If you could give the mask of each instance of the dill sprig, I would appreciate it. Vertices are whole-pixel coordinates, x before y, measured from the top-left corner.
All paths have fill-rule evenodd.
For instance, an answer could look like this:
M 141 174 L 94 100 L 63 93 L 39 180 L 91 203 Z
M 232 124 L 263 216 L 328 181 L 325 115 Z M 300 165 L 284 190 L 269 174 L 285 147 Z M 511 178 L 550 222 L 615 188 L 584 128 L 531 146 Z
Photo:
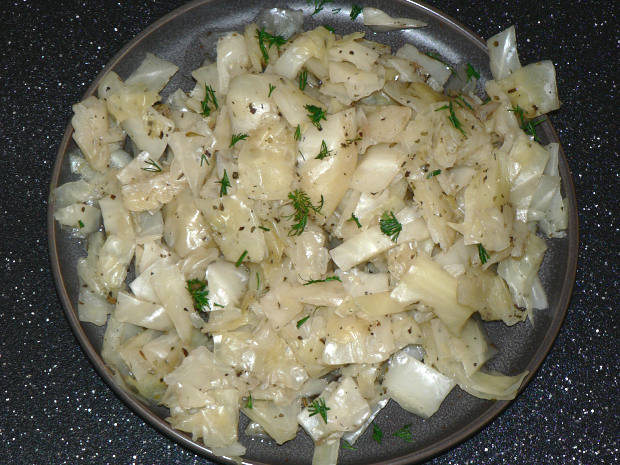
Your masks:
M 303 91 L 306 88 L 307 84 L 308 74 L 306 70 L 305 70 L 301 72 L 299 78 L 299 89 Z
M 480 74 L 470 63 L 466 63 L 466 69 L 467 81 L 468 83 L 471 79 L 473 77 L 477 79 L 480 79 Z
M 340 278 L 337 276 L 329 276 L 324 279 L 320 280 L 310 280 L 306 281 L 303 285 L 305 286 L 317 283 L 321 283 L 325 282 L 334 281 L 342 282 Z
M 298 328 L 299 328 L 305 323 L 307 322 L 310 317 L 310 315 L 308 315 L 303 318 L 297 321 L 296 326 Z
M 373 425 L 372 438 L 379 444 L 381 444 L 383 436 L 383 432 L 373 421 Z
M 190 294 L 193 300 L 195 309 L 202 311 L 206 311 L 205 308 L 211 309 L 209 302 L 208 296 L 209 292 L 206 288 L 206 282 L 197 279 L 187 280 L 187 286 L 186 288 Z
M 233 147 L 239 141 L 247 139 L 248 135 L 249 134 L 233 134 L 231 138 L 231 142 L 230 143 L 229 148 Z
M 228 194 L 227 189 L 232 186 L 231 185 L 226 169 L 224 172 L 223 176 L 221 180 L 216 182 L 220 184 L 221 186 L 220 188 L 220 192 L 219 196 L 221 197 Z
M 80 229 L 85 227 L 85 225 L 82 220 L 78 220 L 78 226 Z
M 466 107 L 470 109 L 471 110 L 473 110 L 473 108 L 465 99 L 462 95 L 459 95 L 454 98 L 454 100 L 455 102 L 462 107 Z
M 437 169 L 427 174 L 426 178 L 429 179 L 442 173 L 441 169 Z
M 206 153 L 203 153 L 201 156 L 200 160 L 200 164 L 201 168 L 203 166 L 203 162 L 206 162 L 208 166 L 210 164 Z
M 313 16 L 323 10 L 324 5 L 327 3 L 333 3 L 333 0 L 313 0 L 314 6 L 314 10 L 312 14 L 311 12 L 311 16 Z M 311 0 L 306 0 L 306 3 L 311 3 Z
M 331 409 L 326 406 L 324 399 L 320 398 L 314 400 L 312 404 L 308 406 L 309 416 L 311 417 L 318 414 L 322 417 L 325 423 L 327 423 L 327 411 Z
M 246 408 L 249 409 L 253 409 L 253 400 L 251 394 L 249 394 L 246 403 Z
M 410 427 L 411 429 L 411 424 L 407 424 L 399 430 L 393 433 L 394 435 L 395 436 L 400 438 L 407 442 L 413 442 L 412 431 L 411 433 Z
M 149 172 L 162 172 L 162 169 L 160 165 L 154 160 L 150 158 L 144 162 L 146 163 L 144 164 L 148 165 L 147 167 L 143 167 L 142 170 Z
M 449 109 L 449 114 L 448 119 L 456 129 L 460 131 L 466 138 L 467 136 L 462 126 L 462 123 L 458 119 L 455 113 L 453 105 L 452 100 L 451 100 L 448 105 L 444 105 L 441 107 L 436 109 L 435 111 L 439 111 Z
M 481 263 L 484 264 L 487 262 L 490 256 L 482 244 L 478 244 L 477 246 L 478 248 L 478 252 Z
M 330 156 L 332 151 L 328 150 L 326 142 L 323 140 L 321 144 L 321 148 L 319 154 L 314 158 L 321 160 L 327 157 L 328 156 Z
M 294 137 L 297 141 L 301 140 L 301 129 L 299 123 L 296 128 Z
M 524 110 L 518 105 L 507 111 L 515 112 L 520 124 L 521 129 L 528 135 L 532 136 L 536 142 L 541 142 L 537 135 L 536 128 L 538 125 L 545 121 L 546 117 L 537 121 L 526 120 Z
M 335 31 L 331 26 L 327 25 L 323 25 L 323 27 L 327 30 L 332 33 L 335 33 Z
M 357 448 L 351 445 L 348 441 L 344 440 L 342 442 L 342 449 L 355 450 L 357 450 Z
M 271 97 L 271 95 L 273 91 L 276 87 L 271 84 L 269 84 L 269 88 L 268 97 Z
M 350 218 L 346 221 L 354 221 L 358 228 L 362 228 L 362 226 L 359 220 L 355 215 L 356 214 L 352 213 Z
M 311 210 L 316 213 L 320 213 L 324 203 L 323 195 L 321 195 L 320 205 L 314 206 L 310 198 L 303 190 L 297 189 L 294 191 L 289 193 L 288 197 L 292 202 L 295 212 L 292 216 L 295 222 L 289 232 L 289 236 L 301 235 L 303 232 L 307 224 L 309 214 Z
M 385 234 L 390 237 L 393 242 L 397 242 L 399 235 L 402 230 L 402 225 L 395 216 L 391 210 L 390 212 L 384 212 L 379 222 L 380 226 L 380 230 Z
M 321 108 L 314 105 L 305 105 L 305 109 L 309 112 L 307 116 L 309 117 L 313 125 L 315 125 L 319 130 L 323 130 L 320 123 L 321 120 L 326 120 L 326 111 Z
M 210 116 L 212 110 L 209 105 L 210 101 L 214 108 L 214 109 L 218 109 L 219 107 L 216 96 L 215 95 L 215 91 L 209 86 L 205 84 L 205 97 L 203 101 L 201 101 L 202 115 L 206 117 Z
M 245 257 L 247 256 L 248 252 L 249 251 L 245 250 L 243 252 L 238 259 L 235 264 L 235 267 L 239 267 L 242 263 Z
M 354 4 L 353 4 L 351 9 L 350 16 L 350 17 L 353 22 L 362 11 L 362 7 L 358 5 Z
M 275 45 L 279 49 L 282 44 L 286 43 L 286 39 L 282 36 L 278 35 L 272 35 L 264 30 L 266 29 L 262 28 L 257 31 L 257 37 L 260 49 L 265 62 L 268 63 L 269 59 L 268 49 Z

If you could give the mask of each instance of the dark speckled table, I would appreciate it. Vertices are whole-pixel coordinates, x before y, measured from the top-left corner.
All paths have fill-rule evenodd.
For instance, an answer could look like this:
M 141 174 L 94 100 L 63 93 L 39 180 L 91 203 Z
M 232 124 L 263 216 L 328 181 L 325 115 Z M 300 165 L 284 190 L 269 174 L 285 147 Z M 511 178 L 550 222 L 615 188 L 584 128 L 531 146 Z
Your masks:
M 71 108 L 107 61 L 129 40 L 155 20 L 182 4 L 182 0 L 137 1 L 1 0 L 2 22 L 0 29 L 0 217 L 0 464 L 147 464 L 160 465 L 209 463 L 157 433 L 116 398 L 95 372 L 78 345 L 63 314 L 49 269 L 45 220 L 50 172 Z M 440 0 L 429 2 L 485 37 L 515 23 L 523 63 L 545 58 L 555 62 L 563 108 L 550 117 L 562 140 L 576 183 L 581 231 L 581 245 L 576 284 L 566 321 L 554 346 L 537 375 L 517 400 L 487 428 L 456 448 L 432 460 L 431 464 L 609 464 L 618 462 L 618 297 L 620 164 L 618 150 L 617 89 L 613 70 L 618 68 L 618 1 L 541 0 L 530 1 Z

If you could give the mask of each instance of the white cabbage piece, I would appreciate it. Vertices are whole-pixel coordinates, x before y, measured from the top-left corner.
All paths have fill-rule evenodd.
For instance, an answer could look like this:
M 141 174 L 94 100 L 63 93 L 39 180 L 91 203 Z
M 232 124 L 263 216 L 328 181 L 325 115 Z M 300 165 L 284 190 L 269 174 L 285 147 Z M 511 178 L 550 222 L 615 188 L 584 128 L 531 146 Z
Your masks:
M 139 244 L 143 244 L 150 241 L 151 242 L 161 239 L 164 232 L 164 224 L 161 209 L 154 212 L 138 212 L 133 214 L 134 226 L 135 226 L 136 242 Z
M 278 109 L 274 101 L 270 96 L 270 89 L 278 84 L 278 80 L 277 76 L 265 74 L 242 74 L 232 79 L 227 98 L 227 104 L 230 111 L 230 117 L 233 133 L 237 134 L 242 133 L 248 133 L 256 129 L 263 124 L 273 122 L 279 119 L 278 114 Z
M 102 326 L 107 322 L 107 318 L 114 308 L 112 304 L 106 299 L 88 287 L 80 287 L 78 298 L 78 303 L 77 307 L 79 321 L 91 323 L 98 326 Z
M 377 32 L 385 32 L 395 30 L 417 28 L 428 26 L 425 22 L 419 20 L 408 18 L 395 18 L 391 17 L 386 13 L 380 9 L 368 7 L 364 7 L 362 12 L 364 24 L 366 26 Z
M 228 94 L 230 81 L 235 77 L 246 72 L 251 64 L 244 36 L 236 32 L 231 32 L 218 39 L 217 48 L 217 69 L 219 81 L 219 87 L 218 89 L 221 94 Z
M 400 147 L 392 147 L 388 144 L 380 144 L 372 146 L 368 149 L 365 155 L 358 164 L 351 181 L 351 188 L 361 192 L 374 193 L 384 190 L 392 182 L 394 178 L 400 171 L 401 164 L 406 155 Z
M 97 194 L 93 186 L 81 178 L 79 181 L 68 182 L 59 186 L 54 190 L 53 195 L 55 208 L 58 209 L 71 205 L 75 203 L 86 202 L 94 200 L 97 198 Z
M 286 250 L 286 254 L 290 257 L 292 265 L 299 276 L 300 282 L 321 279 L 326 273 L 329 260 L 329 255 L 325 246 L 326 236 L 322 229 L 318 227 L 313 222 L 309 222 L 302 234 L 297 236 L 292 237 L 291 244 Z
M 139 299 L 126 292 L 122 291 L 117 294 L 116 303 L 114 310 L 114 317 L 120 322 L 128 323 L 150 329 L 165 331 L 173 328 L 172 323 L 165 310 L 161 305 Z
M 192 252 L 186 257 L 177 262 L 177 265 L 186 278 L 187 279 L 204 279 L 208 265 L 218 259 L 219 255 L 219 250 L 215 247 L 204 248 L 206 247 L 200 247 Z
M 343 84 L 347 94 L 350 99 L 355 100 L 366 97 L 379 90 L 385 85 L 385 68 L 380 65 L 375 65 L 371 70 L 367 71 L 358 68 L 353 64 L 346 62 L 339 62 L 329 61 L 329 78 L 332 83 L 339 84 Z
M 340 279 L 344 287 L 348 294 L 354 297 L 385 292 L 389 290 L 389 273 L 367 273 L 354 268 L 348 271 L 336 270 L 336 274 Z
M 98 203 L 100 208 L 106 233 L 109 235 L 116 235 L 132 239 L 135 235 L 133 221 L 129 212 L 125 207 L 122 200 L 119 196 L 113 195 L 100 199 Z
M 429 418 L 438 410 L 441 404 L 456 384 L 453 380 L 403 351 L 394 355 L 390 360 L 383 384 L 388 391 L 388 395 L 398 403 L 404 409 L 424 418 Z
M 127 209 L 134 212 L 149 211 L 154 211 L 170 201 L 187 186 L 185 178 L 174 175 L 169 171 L 165 171 L 159 174 L 149 173 L 148 177 L 142 181 L 134 183 L 123 185 L 121 191 L 124 204 Z
M 211 305 L 224 307 L 231 306 L 238 306 L 247 289 L 248 279 L 248 273 L 245 267 L 238 267 L 231 263 L 223 261 L 216 261 L 208 266 L 206 272 L 206 279 L 208 283 L 209 296 L 211 300 Z
M 328 50 L 328 57 L 330 61 L 339 62 L 345 61 L 352 64 L 361 70 L 367 71 L 371 71 L 379 56 L 379 54 L 359 41 L 355 40 L 357 37 L 356 33 L 346 37 L 342 39 L 334 42 Z
M 417 301 L 429 306 L 453 334 L 459 334 L 464 324 L 475 310 L 457 303 L 457 280 L 429 257 L 421 253 L 414 260 L 412 265 L 407 274 L 403 276 L 400 282 L 392 292 L 391 297 L 403 303 L 411 303 Z
M 331 39 L 329 31 L 322 27 L 319 27 L 313 30 L 303 33 L 287 45 L 286 49 L 276 61 L 268 67 L 266 71 L 283 76 L 289 79 L 293 79 L 299 72 L 308 59 L 313 57 L 319 59 L 323 57 L 325 53 L 326 42 Z
M 297 294 L 298 286 L 291 286 L 288 282 L 283 282 L 272 287 L 259 301 L 252 305 L 252 310 L 259 314 L 262 314 L 269 319 L 274 329 L 279 330 L 301 313 L 303 306 L 299 299 Z
M 81 102 L 73 105 L 73 109 L 74 115 L 71 121 L 74 131 L 72 136 L 84 156 L 88 162 L 95 170 L 103 172 L 106 168 L 109 161 L 110 153 L 108 136 L 109 121 L 105 102 L 94 96 L 91 96 Z
M 301 402 L 297 400 L 287 405 L 278 405 L 271 401 L 259 400 L 253 400 L 250 408 L 246 402 L 246 407 L 242 410 L 245 415 L 253 421 L 259 423 L 264 430 L 270 436 L 280 445 L 296 437 L 298 428 L 297 417 L 301 410 Z
M 174 64 L 160 58 L 151 53 L 147 52 L 145 57 L 137 69 L 134 70 L 124 83 L 128 86 L 137 87 L 146 92 L 160 93 L 172 77 L 180 69 Z
M 107 324 L 103 338 L 101 353 L 102 358 L 115 375 L 116 379 L 123 383 L 123 378 L 117 375 L 129 375 L 129 370 L 119 353 L 119 348 L 128 340 L 145 330 L 143 328 L 126 323 L 119 322 L 112 314 L 108 319 Z
M 319 101 L 300 90 L 297 84 L 281 76 L 275 84 L 275 88 L 272 93 L 272 98 L 275 102 L 279 110 L 290 125 L 294 127 L 298 125 L 308 126 L 310 123 L 306 106 L 311 105 L 325 109 L 325 106 Z
M 431 76 L 431 78 L 424 81 L 432 88 L 437 91 L 441 91 L 443 87 L 452 74 L 452 68 L 441 61 L 440 61 L 422 53 L 416 47 L 411 44 L 404 44 L 396 53 L 396 57 L 404 58 L 421 66 L 425 72 Z
M 198 196 L 206 178 L 210 174 L 213 164 L 209 162 L 210 155 L 214 150 L 216 139 L 207 127 L 208 134 L 202 135 L 192 131 L 184 133 L 178 132 L 173 132 L 168 139 L 168 143 L 174 155 L 174 163 L 179 165 L 180 171 L 185 177 L 194 196 Z
M 206 245 L 209 241 L 210 237 L 206 223 L 199 209 L 195 206 L 194 197 L 186 190 L 163 207 L 164 228 L 164 232 L 163 236 L 167 245 L 181 257 L 185 257 L 195 250 Z
M 123 284 L 127 275 L 128 267 L 134 255 L 135 249 L 135 242 L 132 238 L 116 235 L 109 235 L 100 250 L 98 268 L 101 274 L 101 281 L 108 290 L 119 289 Z
M 506 78 L 515 71 L 522 67 L 518 57 L 515 28 L 514 25 L 491 37 L 487 41 L 487 46 L 489 51 L 490 61 L 490 68 L 494 79 L 499 80 Z
M 158 161 L 167 146 L 167 140 L 169 136 L 173 131 L 175 127 L 173 121 L 164 116 L 153 108 L 147 108 L 145 112 L 140 116 L 134 116 L 123 121 L 122 126 L 128 135 L 135 144 L 139 151 L 144 151 L 149 153 L 151 159 Z
M 313 453 L 312 461 L 312 465 L 336 465 L 340 446 L 340 440 L 328 440 L 315 445 Z
M 365 151 L 365 147 L 371 145 L 379 143 L 386 143 L 391 144 L 398 139 L 399 134 L 404 130 L 412 115 L 412 111 L 410 108 L 398 105 L 375 105 L 363 107 L 365 121 L 359 123 L 358 132 L 358 136 L 362 136 L 362 145 L 359 152 Z M 358 106 L 358 112 L 363 110 Z M 388 148 L 395 148 L 388 145 Z
M 93 206 L 83 203 L 76 203 L 55 210 L 54 215 L 55 220 L 59 222 L 62 225 L 68 226 L 76 229 L 79 236 L 84 236 L 98 230 L 101 224 L 101 213 L 99 209 Z

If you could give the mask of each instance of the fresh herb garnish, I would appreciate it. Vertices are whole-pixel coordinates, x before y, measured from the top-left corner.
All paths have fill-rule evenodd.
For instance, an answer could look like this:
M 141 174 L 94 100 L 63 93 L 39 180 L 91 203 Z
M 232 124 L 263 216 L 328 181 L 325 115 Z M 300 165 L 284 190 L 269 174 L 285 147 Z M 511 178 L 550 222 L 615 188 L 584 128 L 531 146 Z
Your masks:
M 348 441 L 344 440 L 342 442 L 342 448 L 344 449 L 353 450 L 357 450 L 357 448 L 351 445 Z
M 335 33 L 335 31 L 332 27 L 327 25 L 323 25 L 324 28 L 333 33 Z
M 253 400 L 251 394 L 249 394 L 246 403 L 246 408 L 249 409 L 253 409 Z
M 358 228 L 362 228 L 362 226 L 359 220 L 355 215 L 356 214 L 352 213 L 350 218 L 346 221 L 354 221 Z
M 466 68 L 467 82 L 469 82 L 473 76 L 477 79 L 480 79 L 480 73 L 469 63 L 466 64 Z
M 484 264 L 487 262 L 490 256 L 482 244 L 478 244 L 478 252 L 481 263 Z
M 491 100 L 492 99 L 488 96 L 482 101 L 482 105 L 484 105 L 488 104 Z
M 244 259 L 248 253 L 247 249 L 246 251 L 245 249 L 238 259 L 235 264 L 235 267 L 239 267 L 242 263 Z
M 78 220 L 78 224 L 79 228 L 84 228 L 85 225 L 84 224 L 82 220 Z
M 362 11 L 362 7 L 358 5 L 354 4 L 353 4 L 351 9 L 350 16 L 350 17 L 353 22 Z
M 258 228 L 264 231 L 270 231 L 270 229 L 262 226 L 258 226 Z
M 243 140 L 247 139 L 248 135 L 249 134 L 233 134 L 231 140 L 229 147 L 230 148 L 234 146 L 235 144 L 241 140 Z
M 201 156 L 200 160 L 200 164 L 201 168 L 203 166 L 203 162 L 206 162 L 208 166 L 210 164 L 207 156 L 206 153 L 203 153 Z
M 448 105 L 444 105 L 434 111 L 439 111 L 447 109 L 449 110 L 449 114 L 448 119 L 456 129 L 460 131 L 466 138 L 467 136 L 462 126 L 462 124 L 455 114 L 453 104 L 451 100 Z
M 332 14 L 336 14 L 340 12 L 341 10 L 341 8 L 334 8 L 330 11 L 332 11 Z
M 162 170 L 161 166 L 155 161 L 153 159 L 149 158 L 149 159 L 145 161 L 145 164 L 150 165 L 141 169 L 148 172 L 161 172 Z
M 321 280 L 310 280 L 306 281 L 303 285 L 305 286 L 317 283 L 321 283 L 325 282 L 334 281 L 342 282 L 340 278 L 337 276 L 331 276 Z
M 310 315 L 307 315 L 307 316 L 297 321 L 296 326 L 298 328 L 300 328 L 310 317 Z
M 228 194 L 227 189 L 232 186 L 228 177 L 227 172 L 228 171 L 224 170 L 224 174 L 221 180 L 216 182 L 217 183 L 221 184 L 220 192 L 219 196 L 221 197 Z
M 210 116 L 212 110 L 209 105 L 210 101 L 214 107 L 214 109 L 218 109 L 219 107 L 216 96 L 215 95 L 215 91 L 209 86 L 205 84 L 205 97 L 203 101 L 201 101 L 202 115 L 206 117 Z
M 372 437 L 378 444 L 381 444 L 383 435 L 383 431 L 373 422 L 373 426 Z
M 393 242 L 397 242 L 398 237 L 402 229 L 402 225 L 397 219 L 392 211 L 388 212 L 384 212 L 379 222 L 380 226 L 380 230 L 385 234 L 390 237 Z
M 269 59 L 268 49 L 275 45 L 279 49 L 282 44 L 286 43 L 286 39 L 282 36 L 278 35 L 273 35 L 266 32 L 264 28 L 257 31 L 257 37 L 260 49 L 264 59 L 265 63 L 268 63 Z
M 452 74 L 456 74 L 456 72 L 454 68 L 443 60 L 440 55 L 435 52 L 424 52 L 425 55 L 440 62 L 450 69 L 450 70 Z
M 301 140 L 301 131 L 299 123 L 296 128 L 294 137 L 297 141 Z
M 306 70 L 305 70 L 301 72 L 299 78 L 299 89 L 303 91 L 306 87 L 307 86 L 307 82 L 308 74 Z
M 320 122 L 322 120 L 326 120 L 326 111 L 321 108 L 314 105 L 305 105 L 305 109 L 309 112 L 307 116 L 308 116 L 313 124 L 320 130 L 322 129 Z
M 268 97 L 270 97 L 273 91 L 276 87 L 271 84 L 269 84 L 269 90 Z
M 206 282 L 197 279 L 187 280 L 187 286 L 186 288 L 190 294 L 192 298 L 194 303 L 194 307 L 198 310 L 202 311 L 206 311 L 205 308 L 211 309 L 209 302 L 208 296 L 209 292 L 206 288 Z
M 471 110 L 473 110 L 472 106 L 468 103 L 462 95 L 459 95 L 455 97 L 454 101 L 459 105 L 462 107 L 466 107 L 470 109 Z
M 302 234 L 306 226 L 310 209 L 316 213 L 320 213 L 324 203 L 323 195 L 321 195 L 320 205 L 314 206 L 309 197 L 303 190 L 297 189 L 294 191 L 289 193 L 288 197 L 292 202 L 295 212 L 292 216 L 295 222 L 289 232 L 289 236 L 300 235 Z
M 327 3 L 333 3 L 333 0 L 313 0 L 314 6 L 314 12 L 310 15 L 313 16 L 323 10 L 323 6 Z M 307 0 L 306 3 L 311 3 L 311 0 Z
M 349 145 L 355 142 L 363 140 L 362 139 L 362 137 L 358 136 L 356 138 L 352 139 L 348 139 L 346 140 L 346 144 Z
M 260 275 L 258 271 L 256 272 L 257 286 L 257 291 L 260 290 Z
M 218 303 L 213 302 L 215 303 L 212 304 L 216 307 L 225 308 L 225 306 Z
M 322 417 L 325 423 L 327 423 L 327 411 L 331 409 L 326 406 L 324 399 L 320 398 L 314 400 L 312 404 L 308 406 L 308 411 L 310 412 L 309 416 L 311 417 L 318 414 Z
M 532 136 L 536 142 L 540 142 L 540 141 L 537 135 L 536 128 L 538 125 L 545 121 L 546 118 L 544 118 L 534 122 L 530 120 L 531 121 L 526 121 L 525 114 L 524 110 L 518 105 L 507 111 L 515 112 L 519 121 L 520 126 L 523 131 L 528 135 Z
M 442 173 L 441 169 L 437 169 L 427 174 L 426 178 L 429 179 Z
M 330 155 L 331 155 L 331 151 L 329 150 L 328 150 L 326 142 L 323 140 L 321 144 L 321 148 L 319 154 L 314 158 L 321 160 L 325 158 Z
M 407 442 L 413 442 L 412 433 L 410 429 L 411 428 L 411 424 L 407 424 L 402 428 L 394 433 L 394 436 L 398 437 L 402 439 Z

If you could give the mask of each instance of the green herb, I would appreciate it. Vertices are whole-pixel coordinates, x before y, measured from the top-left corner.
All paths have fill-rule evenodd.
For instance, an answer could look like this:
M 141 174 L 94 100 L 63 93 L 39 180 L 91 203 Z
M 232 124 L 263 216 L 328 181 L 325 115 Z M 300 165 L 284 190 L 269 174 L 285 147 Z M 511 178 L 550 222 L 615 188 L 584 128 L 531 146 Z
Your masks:
M 531 121 L 526 121 L 524 110 L 518 105 L 516 107 L 514 106 L 509 111 L 515 112 L 519 121 L 520 126 L 523 131 L 528 135 L 532 136 L 536 142 L 541 142 L 537 135 L 536 128 L 538 125 L 545 121 L 546 118 L 544 118 L 534 122 L 530 120 Z
M 466 107 L 470 109 L 471 110 L 473 110 L 472 106 L 466 101 L 462 95 L 457 95 L 459 96 L 455 97 L 454 101 L 462 107 Z
M 372 437 L 378 444 L 381 444 L 382 440 L 383 434 L 382 430 L 373 422 L 373 426 Z
M 157 164 L 157 162 L 150 158 L 149 159 L 145 161 L 145 163 L 150 166 L 144 167 L 141 169 L 148 172 L 161 172 L 162 170 L 161 166 Z
M 257 292 L 260 288 L 260 276 L 258 271 L 256 272 L 257 286 Z
M 446 66 L 448 68 L 449 68 L 452 74 L 456 74 L 456 72 L 454 68 L 443 60 L 440 55 L 435 52 L 425 52 L 424 54 L 431 58 L 436 60 L 440 62 Z
M 321 148 L 319 154 L 314 158 L 321 160 L 325 158 L 330 155 L 331 155 L 331 151 L 329 150 L 328 149 L 325 141 L 323 140 L 321 144 Z
M 429 179 L 440 174 L 441 174 L 441 169 L 437 169 L 427 174 L 426 178 Z
M 279 35 L 275 36 L 266 32 L 264 28 L 257 31 L 257 38 L 259 43 L 259 47 L 263 56 L 265 63 L 268 63 L 269 59 L 268 49 L 275 45 L 278 49 L 286 42 L 285 38 Z
M 319 214 L 325 201 L 322 194 L 320 204 L 316 206 L 312 205 L 310 197 L 302 190 L 298 189 L 294 191 L 289 193 L 288 197 L 292 202 L 293 208 L 295 209 L 295 213 L 289 216 L 294 218 L 295 223 L 289 232 L 289 236 L 300 235 L 302 234 L 306 226 L 309 214 L 311 210 Z
M 356 224 L 358 228 L 362 228 L 362 226 L 358 218 L 352 213 L 350 218 L 346 221 L 354 221 Z
M 390 237 L 393 242 L 397 242 L 398 237 L 402 229 L 402 226 L 397 219 L 392 211 L 388 212 L 384 212 L 379 222 L 380 226 L 380 230 L 385 234 Z
M 321 280 L 310 280 L 306 281 L 303 285 L 305 286 L 313 284 L 318 283 L 333 281 L 337 281 L 342 282 L 340 278 L 337 276 L 331 276 Z
M 480 79 L 480 73 L 469 63 L 467 63 L 466 66 L 467 82 L 469 82 L 473 76 L 477 79 Z
M 240 257 L 238 259 L 235 264 L 235 267 L 239 267 L 242 263 L 244 259 L 248 253 L 248 251 L 246 250 L 244 250 Z
M 298 328 L 300 328 L 310 317 L 310 315 L 307 315 L 307 316 L 297 321 L 296 326 Z
M 310 412 L 309 416 L 311 417 L 318 414 L 322 417 L 325 423 L 327 423 L 327 411 L 331 409 L 325 405 L 325 401 L 321 398 L 314 400 L 312 404 L 308 407 L 308 411 Z
M 224 174 L 221 180 L 216 182 L 217 183 L 221 184 L 220 192 L 219 196 L 221 197 L 228 194 L 227 189 L 232 186 L 231 185 L 226 170 L 224 170 Z
M 481 263 L 484 264 L 487 262 L 490 256 L 489 255 L 485 248 L 484 248 L 482 244 L 478 244 L 478 252 Z
M 308 74 L 306 70 L 305 70 L 301 72 L 299 78 L 299 89 L 303 91 L 306 87 L 307 86 L 307 82 Z
M 332 12 L 332 14 L 336 14 L 340 12 L 341 10 L 341 8 L 335 8 L 331 10 Z
M 326 120 L 326 112 L 322 108 L 312 105 L 305 105 L 305 109 L 309 112 L 307 116 L 308 116 L 313 124 L 320 130 L 322 129 L 320 122 L 322 120 Z
M 313 16 L 323 10 L 323 6 L 327 3 L 333 3 L 333 0 L 313 0 L 314 6 L 314 12 L 310 15 Z M 311 3 L 311 1 L 307 0 L 306 3 Z
M 363 140 L 361 139 L 363 138 L 359 136 L 353 139 L 348 139 L 346 140 L 346 144 L 349 145 L 355 142 Z
M 84 224 L 82 220 L 78 220 L 78 224 L 79 228 L 84 228 L 85 225 Z
M 259 230 L 260 229 L 264 231 L 270 231 L 270 229 L 262 226 L 259 226 Z
M 229 148 L 233 147 L 235 144 L 241 140 L 243 140 L 247 139 L 248 135 L 249 134 L 233 134 L 231 140 L 231 144 L 230 142 Z
M 299 123 L 295 131 L 294 139 L 298 141 L 301 140 L 301 131 Z
M 247 399 L 246 406 L 247 409 L 253 409 L 253 400 L 251 395 L 250 393 Z
M 214 109 L 218 109 L 219 107 L 216 96 L 215 95 L 215 91 L 209 86 L 205 84 L 205 98 L 201 103 L 202 111 L 202 115 L 206 117 L 210 116 L 212 110 L 209 105 L 210 101 L 214 107 Z
M 269 90 L 268 97 L 270 97 L 273 91 L 276 87 L 271 84 L 269 84 Z
M 342 448 L 344 449 L 353 450 L 357 450 L 357 448 L 351 445 L 348 441 L 344 440 L 342 442 Z
M 491 100 L 492 99 L 488 96 L 482 101 L 482 105 L 484 105 L 488 104 Z
M 225 306 L 218 303 L 213 302 L 215 303 L 212 304 L 216 307 L 225 308 Z
M 413 442 L 412 433 L 410 430 L 411 426 L 411 424 L 407 424 L 402 428 L 394 433 L 394 436 L 398 437 L 406 441 L 407 442 Z
M 209 165 L 209 161 L 205 152 L 201 155 L 200 164 L 201 168 L 203 166 L 203 162 L 206 162 L 208 166 Z
M 354 4 L 353 4 L 351 9 L 350 16 L 350 17 L 353 22 L 362 11 L 362 7 L 358 5 Z
M 327 25 L 323 25 L 324 28 L 333 33 L 335 33 L 335 31 L 332 27 Z
M 190 294 L 192 298 L 194 303 L 194 307 L 198 310 L 202 311 L 206 311 L 205 308 L 211 309 L 208 298 L 209 291 L 206 288 L 206 282 L 197 279 L 187 280 L 187 286 L 186 288 Z
M 467 136 L 462 126 L 462 124 L 455 114 L 452 101 L 450 101 L 448 105 L 445 105 L 435 110 L 435 111 L 439 111 L 447 109 L 449 110 L 449 114 L 448 119 L 453 125 L 456 129 L 460 131 L 466 138 Z

